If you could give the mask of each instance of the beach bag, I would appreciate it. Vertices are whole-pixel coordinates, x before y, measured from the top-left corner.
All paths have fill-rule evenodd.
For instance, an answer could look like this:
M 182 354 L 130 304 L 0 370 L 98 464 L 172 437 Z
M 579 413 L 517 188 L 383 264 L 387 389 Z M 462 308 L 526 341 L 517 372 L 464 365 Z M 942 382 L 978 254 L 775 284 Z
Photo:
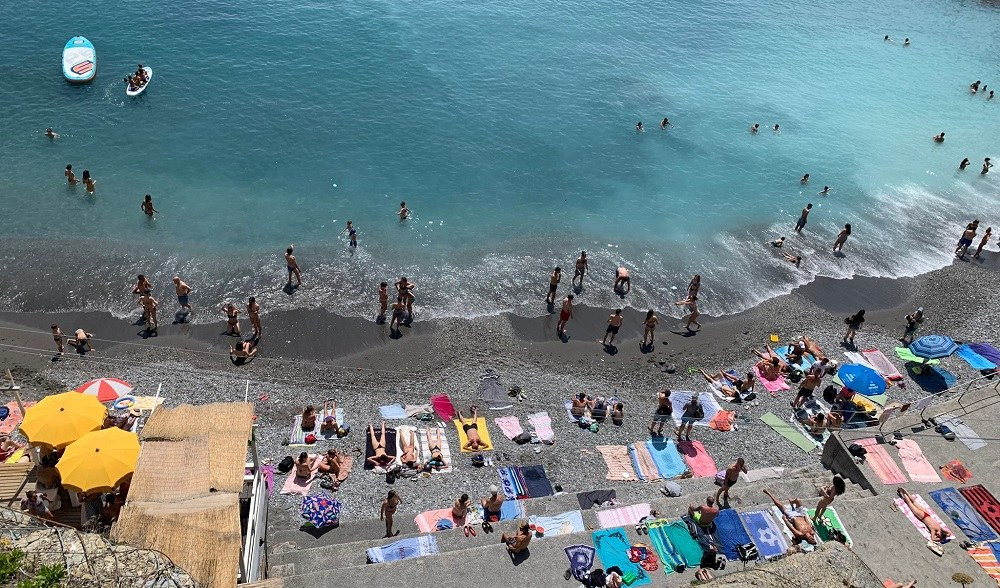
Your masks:
M 852 443 L 848 448 L 849 453 L 854 457 L 859 460 L 863 461 L 865 459 L 867 452 L 866 448 L 856 443 Z
M 724 487 L 726 478 L 726 470 L 721 470 L 715 474 L 714 482 L 715 486 Z
M 283 474 L 291 471 L 294 465 L 294 459 L 290 456 L 285 456 L 279 463 L 277 467 L 278 472 Z
M 306 444 L 315 444 L 317 439 L 315 435 L 315 434 L 310 433 L 305 436 L 304 440 Z
M 471 462 L 474 467 L 483 467 L 485 464 L 485 457 L 481 454 L 477 454 L 472 457 Z
M 512 439 L 516 444 L 522 445 L 531 442 L 532 438 L 530 434 L 525 432 L 521 432 Z
M 788 380 L 793 383 L 797 383 L 801 381 L 803 377 L 803 374 L 801 370 L 796 369 L 790 372 L 788 376 Z
M 759 552 L 755 544 L 751 543 L 739 545 L 736 548 L 737 554 L 740 560 L 745 563 L 759 559 Z
M 670 497 L 680 497 L 682 494 L 682 488 L 675 482 L 669 481 L 665 483 L 661 489 L 661 491 L 665 496 Z

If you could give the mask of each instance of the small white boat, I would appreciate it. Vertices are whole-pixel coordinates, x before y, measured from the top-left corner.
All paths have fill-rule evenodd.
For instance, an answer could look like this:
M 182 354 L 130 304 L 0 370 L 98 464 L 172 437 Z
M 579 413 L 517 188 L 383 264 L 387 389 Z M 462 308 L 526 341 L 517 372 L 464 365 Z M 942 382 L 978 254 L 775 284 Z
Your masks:
M 151 81 L 153 73 L 152 68 L 144 65 L 143 69 L 146 73 L 146 82 L 137 88 L 133 88 L 131 84 L 127 82 L 126 92 L 127 96 L 133 97 L 142 94 L 146 89 Z
M 62 58 L 62 66 L 64 78 L 71 83 L 88 83 L 92 81 L 96 74 L 97 63 L 95 46 L 86 38 L 81 36 L 76 36 L 69 39 L 64 48 Z

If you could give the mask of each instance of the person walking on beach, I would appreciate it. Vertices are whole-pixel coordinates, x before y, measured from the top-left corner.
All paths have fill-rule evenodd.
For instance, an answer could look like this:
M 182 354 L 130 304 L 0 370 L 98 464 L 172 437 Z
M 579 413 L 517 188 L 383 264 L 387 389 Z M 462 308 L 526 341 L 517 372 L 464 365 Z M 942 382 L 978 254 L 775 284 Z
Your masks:
M 677 431 L 677 442 L 680 444 L 683 431 L 684 440 L 690 441 L 690 433 L 695 423 L 699 421 L 705 417 L 704 409 L 700 401 L 699 394 L 695 392 L 690 400 L 684 407 L 681 419 L 681 424 Z
M 577 278 L 579 278 L 579 285 L 582 289 L 585 274 L 588 269 L 588 261 L 586 251 L 581 251 L 580 257 L 576 260 L 574 276 L 573 275 L 572 284 L 576 285 Z
M 301 286 L 301 272 L 295 256 L 293 253 L 293 245 L 289 245 L 285 252 L 286 267 L 288 275 L 287 285 L 291 287 L 293 274 L 296 279 L 296 287 Z
M 247 307 L 247 313 L 252 325 L 253 336 L 256 339 L 260 337 L 262 333 L 262 329 L 260 317 L 260 306 L 252 295 L 248 300 Z
M 687 290 L 687 298 L 697 297 L 700 290 L 701 282 L 700 274 L 695 274 L 692 278 L 688 285 Z
M 177 296 L 178 303 L 182 309 L 190 313 L 192 308 L 189 302 L 189 295 L 192 290 L 193 289 L 178 276 L 174 276 L 172 280 L 175 286 L 175 292 Z
M 227 330 L 224 335 L 240 336 L 241 333 L 238 316 L 240 311 L 233 303 L 227 303 L 220 308 L 227 315 Z
M 715 484 L 720 487 L 715 496 L 716 503 L 723 504 L 720 500 L 720 496 L 724 500 L 724 504 L 729 504 L 729 491 L 738 483 L 740 474 L 748 471 L 743 458 L 741 457 L 724 470 L 716 474 L 715 480 Z
M 648 309 L 644 324 L 644 332 L 641 344 L 641 347 L 652 346 L 655 340 L 655 328 L 658 322 L 658 318 L 652 309 Z
M 75 332 L 75 336 L 67 341 L 68 344 L 77 348 L 78 352 L 82 352 L 82 348 L 85 347 L 89 351 L 93 351 L 95 350 L 90 343 L 89 339 L 95 336 L 94 334 L 87 332 L 83 329 L 78 328 Z
M 976 227 L 975 223 L 968 224 L 959 241 L 956 248 L 955 253 L 960 259 L 964 260 L 968 249 L 971 245 L 976 235 Z
M 405 221 L 409 216 L 411 211 L 406 205 L 406 201 L 400 201 L 400 208 L 397 214 L 401 221 Z
M 808 216 L 811 210 L 813 205 L 809 203 L 803 208 L 794 230 L 796 233 L 800 233 L 806 224 Z
M 974 255 L 974 259 L 979 259 L 981 253 L 987 244 L 992 235 L 992 228 L 988 227 Z
M 568 294 L 564 299 L 562 305 L 558 322 L 557 323 L 557 333 L 560 338 L 565 335 L 565 328 L 568 321 L 572 318 L 573 314 L 572 302 L 574 298 L 574 294 Z
M 64 335 L 60 328 L 57 324 L 53 323 L 51 326 L 52 333 L 54 341 L 57 347 L 57 353 L 60 357 L 64 355 L 64 346 L 63 341 Z
M 986 157 L 984 160 L 983 166 L 981 171 L 981 175 L 985 175 L 989 173 L 989 169 L 994 166 L 992 165 L 990 157 Z
M 832 250 L 834 253 L 841 252 L 843 246 L 846 242 L 848 238 L 852 233 L 852 228 L 850 223 L 847 223 L 838 235 L 833 245 L 833 249 Z
M 90 174 L 89 170 L 83 170 L 82 180 L 85 186 L 87 193 L 94 196 L 95 191 L 96 181 Z
M 675 305 L 680 306 L 685 306 L 689 313 L 688 316 L 683 319 L 683 325 L 686 329 L 691 330 L 691 324 L 696 324 L 700 330 L 702 325 L 697 320 L 700 315 L 697 305 L 697 296 L 691 296 L 685 299 L 675 302 Z
M 670 401 L 670 395 L 671 393 L 669 389 L 663 389 L 657 393 L 657 403 L 651 423 L 648 428 L 651 435 L 656 436 L 663 436 L 663 432 L 664 424 L 672 420 L 673 407 Z
M 158 328 L 157 310 L 158 306 L 158 302 L 151 294 L 147 292 L 140 297 L 139 302 L 144 310 L 145 317 L 147 321 L 147 331 L 152 332 L 156 332 Z
M 906 324 L 903 336 L 899 340 L 906 344 L 912 343 L 916 332 L 920 324 L 924 319 L 924 312 L 922 307 L 918 307 L 915 311 L 908 314 L 904 317 Z
M 612 315 L 610 315 L 607 321 L 608 325 L 603 339 L 601 341 L 604 346 L 613 345 L 614 340 L 623 322 L 622 309 L 618 308 Z M 610 341 L 608 340 L 610 334 Z
M 561 279 L 561 268 L 557 265 L 550 276 L 549 292 L 546 298 L 546 303 L 549 305 L 553 305 L 555 300 L 557 288 Z
M 865 321 L 865 311 L 863 308 L 853 315 L 844 319 L 844 322 L 847 326 L 847 330 L 843 339 L 844 342 L 854 345 L 854 340 L 856 333 L 862 326 Z
M 141 210 L 149 217 L 153 217 L 154 214 L 158 212 L 154 207 L 152 198 L 150 194 L 146 194 L 141 204 Z
M 64 174 L 67 180 L 68 184 L 73 185 L 77 184 L 78 182 L 72 169 L 72 164 L 67 164 L 65 169 Z
M 394 490 L 390 490 L 386 498 L 383 502 L 380 509 L 380 519 L 385 521 L 386 532 L 384 538 L 392 537 L 398 534 L 398 531 L 393 532 L 393 518 L 398 506 L 402 501 L 398 493 Z
M 388 284 L 384 281 L 380 283 L 378 291 L 379 309 L 377 316 L 377 320 L 384 321 L 388 306 Z
M 613 286 L 614 292 L 621 294 L 627 294 L 631 288 L 630 278 L 628 269 L 623 266 L 619 266 L 616 271 L 615 280 Z

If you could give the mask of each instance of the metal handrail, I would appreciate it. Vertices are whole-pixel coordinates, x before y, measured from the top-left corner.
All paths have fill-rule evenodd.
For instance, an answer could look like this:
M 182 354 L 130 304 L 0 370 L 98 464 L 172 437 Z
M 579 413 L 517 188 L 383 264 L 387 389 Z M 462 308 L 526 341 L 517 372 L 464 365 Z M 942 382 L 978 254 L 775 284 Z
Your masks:
M 973 385 L 982 381 L 997 378 L 997 382 L 993 384 L 994 395 L 1000 398 L 1000 375 L 993 373 L 985 375 L 980 375 L 966 382 L 951 387 L 939 393 L 928 395 L 938 398 L 920 410 L 919 416 L 921 420 L 925 420 L 925 414 L 928 409 L 938 406 L 944 402 L 957 401 L 962 409 L 966 410 L 967 408 L 963 401 L 966 394 L 973 390 Z M 881 423 L 878 429 L 880 435 L 884 436 L 884 425 L 895 419 L 890 418 Z M 974 389 L 979 392 L 990 386 L 981 386 Z M 956 397 L 954 393 L 958 388 L 964 388 Z M 936 418 L 944 413 L 940 413 L 930 418 Z M 894 432 L 901 430 L 898 428 L 891 431 Z M 981 402 L 986 399 L 982 399 L 975 402 Z

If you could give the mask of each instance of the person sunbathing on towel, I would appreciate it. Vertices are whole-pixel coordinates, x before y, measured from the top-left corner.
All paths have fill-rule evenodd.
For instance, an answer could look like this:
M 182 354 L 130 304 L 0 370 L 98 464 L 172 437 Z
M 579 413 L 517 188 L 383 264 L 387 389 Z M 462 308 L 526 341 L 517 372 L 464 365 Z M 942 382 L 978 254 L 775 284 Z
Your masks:
M 813 527 L 809 519 L 806 511 L 799 499 L 789 499 L 788 506 L 784 505 L 777 500 L 770 491 L 765 489 L 764 494 L 768 496 L 778 508 L 781 512 L 783 521 L 791 533 L 794 545 L 799 545 L 804 541 L 811 545 L 817 545 L 817 538 Z
M 711 387 L 729 398 L 735 398 L 739 397 L 738 391 L 732 384 L 734 380 L 738 382 L 740 380 L 731 375 L 721 371 L 715 374 L 709 374 L 699 367 L 699 371 L 709 383 Z
M 310 432 L 314 430 L 316 424 L 317 416 L 315 407 L 311 405 L 307 405 L 304 409 L 301 418 L 301 427 L 303 431 Z
M 805 351 L 815 357 L 817 361 L 821 360 L 825 358 L 821 348 L 815 340 L 807 336 L 802 337 L 802 342 L 805 346 Z
M 5 461 L 13 455 L 21 446 L 18 444 L 7 435 L 0 436 L 0 461 Z
M 393 458 L 387 454 L 385 446 L 385 422 L 383 421 L 381 425 L 381 430 L 379 438 L 376 437 L 373 425 L 369 424 L 369 431 L 371 444 L 374 450 L 374 454 L 366 459 L 366 462 L 370 464 L 374 467 L 386 467 L 393 462 Z
M 405 435 L 400 439 L 400 444 L 402 452 L 399 458 L 400 462 L 408 468 L 417 470 L 418 464 L 416 449 L 416 431 L 411 428 L 409 438 L 408 440 Z
M 442 443 L 441 438 L 442 436 L 440 428 L 433 428 L 427 431 L 427 438 L 431 456 L 424 468 L 431 468 L 436 470 L 440 470 L 446 466 L 441 447 Z
M 311 478 L 313 473 L 313 468 L 317 461 L 318 457 L 311 456 L 306 452 L 302 452 L 294 462 L 295 470 L 295 474 L 297 478 Z
M 329 474 L 334 478 L 339 477 L 343 463 L 342 458 L 334 448 L 330 448 L 323 457 L 318 467 L 320 472 Z
M 931 539 L 934 543 L 941 544 L 949 540 L 950 534 L 934 521 L 930 512 L 925 511 L 918 505 L 913 500 L 905 488 L 900 488 L 896 491 L 898 495 L 910 509 L 916 519 L 922 522 L 930 535 Z
M 320 429 L 321 434 L 336 433 L 339 428 L 336 419 L 336 414 L 337 406 L 336 401 L 332 401 L 332 406 L 328 406 L 331 401 L 324 401 Z
M 460 424 L 467 437 L 468 441 L 462 448 L 469 451 L 478 451 L 485 450 L 489 447 L 482 440 L 479 434 L 477 421 L 478 419 L 478 411 L 477 407 L 472 407 L 471 412 L 471 422 L 467 422 L 459 411 L 458 415 Z
M 751 348 L 751 352 L 762 360 L 757 363 L 774 363 L 773 360 L 777 360 L 778 365 L 780 365 L 782 371 L 787 371 L 790 369 L 787 360 L 779 354 L 774 351 L 769 345 L 765 345 L 765 349 L 766 353 L 758 351 L 755 349 Z
M 513 555 L 526 550 L 531 539 L 531 533 L 529 525 L 527 521 L 522 521 L 519 526 L 517 532 L 512 536 L 502 533 L 500 541 L 506 545 L 509 553 Z
M 771 381 L 775 381 L 781 378 L 782 374 L 782 367 L 779 358 L 775 357 L 764 359 L 762 359 L 754 365 L 759 369 L 761 376 L 766 380 Z

